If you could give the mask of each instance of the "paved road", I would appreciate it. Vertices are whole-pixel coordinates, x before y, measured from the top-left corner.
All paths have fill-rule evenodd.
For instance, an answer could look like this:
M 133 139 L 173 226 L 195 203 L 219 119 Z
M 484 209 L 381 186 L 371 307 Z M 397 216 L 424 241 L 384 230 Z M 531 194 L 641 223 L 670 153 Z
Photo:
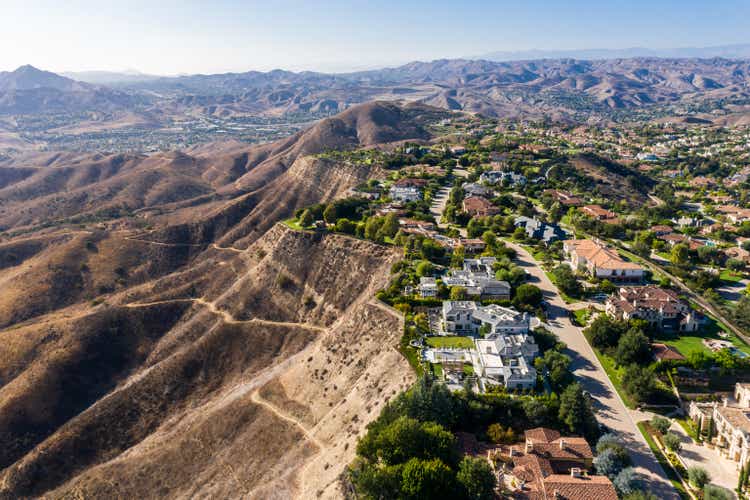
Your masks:
M 523 267 L 531 276 L 530 282 L 541 288 L 548 303 L 548 326 L 568 347 L 566 354 L 572 358 L 572 368 L 577 380 L 593 397 L 599 421 L 618 434 L 629 451 L 637 471 L 643 475 L 648 483 L 648 490 L 661 499 L 680 499 L 636 426 L 632 416 L 617 393 L 580 329 L 571 323 L 566 306 L 555 287 L 530 254 L 521 246 L 506 241 L 507 245 L 515 249 L 517 253 L 517 264 Z
M 435 218 L 438 223 L 438 227 L 445 230 L 449 228 L 449 224 L 445 223 L 441 221 L 442 215 L 445 209 L 452 186 L 448 186 L 442 188 L 438 191 L 433 199 L 430 209 L 430 212 Z M 454 175 L 461 178 L 466 178 L 469 172 L 462 168 L 455 168 L 453 172 Z M 463 227 L 458 229 L 462 237 L 466 237 L 466 231 Z

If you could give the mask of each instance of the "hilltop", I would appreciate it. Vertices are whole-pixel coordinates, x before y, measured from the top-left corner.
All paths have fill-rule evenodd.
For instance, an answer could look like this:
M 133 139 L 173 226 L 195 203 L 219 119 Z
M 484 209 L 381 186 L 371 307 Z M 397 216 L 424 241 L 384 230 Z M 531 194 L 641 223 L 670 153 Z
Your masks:
M 388 399 L 414 381 L 409 365 L 396 349 L 403 329 L 401 316 L 373 299 L 399 254 L 392 248 L 341 235 L 294 231 L 277 222 L 301 207 L 331 200 L 379 173 L 379 165 L 343 165 L 319 153 L 430 138 L 427 127 L 445 113 L 427 106 L 372 103 L 351 109 L 284 140 L 258 147 L 234 142 L 203 145 L 181 152 L 146 155 L 38 153 L 4 161 L 0 167 L 3 237 L 0 247 L 0 281 L 4 289 L 0 310 L 0 432 L 6 445 L 0 453 L 0 498 L 84 496 L 158 498 L 188 496 L 232 496 L 240 492 L 251 497 L 338 496 L 338 476 L 354 455 L 356 439 Z

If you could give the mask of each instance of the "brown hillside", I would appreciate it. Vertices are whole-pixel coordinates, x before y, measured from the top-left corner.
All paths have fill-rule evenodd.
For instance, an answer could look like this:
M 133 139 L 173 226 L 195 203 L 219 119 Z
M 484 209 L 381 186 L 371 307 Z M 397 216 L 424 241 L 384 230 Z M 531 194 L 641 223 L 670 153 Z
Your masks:
M 395 249 L 352 238 L 292 230 L 276 222 L 303 205 L 334 199 L 363 180 L 382 174 L 376 166 L 347 166 L 313 154 L 331 147 L 368 147 L 385 141 L 427 137 L 423 127 L 436 113 L 426 106 L 399 107 L 377 103 L 349 111 L 289 140 L 252 149 L 235 143 L 197 147 L 186 152 L 151 155 L 31 155 L 22 160 L 33 172 L 0 188 L 1 222 L 11 228 L 0 243 L 0 429 L 0 498 L 50 497 L 155 498 L 194 497 L 302 498 L 339 496 L 337 478 L 354 454 L 355 440 L 384 403 L 413 380 L 408 364 L 396 350 L 403 328 L 399 314 L 374 300 L 399 255 Z M 123 204 L 128 210 L 92 217 L 101 208 Z M 62 213 L 73 220 L 59 221 Z

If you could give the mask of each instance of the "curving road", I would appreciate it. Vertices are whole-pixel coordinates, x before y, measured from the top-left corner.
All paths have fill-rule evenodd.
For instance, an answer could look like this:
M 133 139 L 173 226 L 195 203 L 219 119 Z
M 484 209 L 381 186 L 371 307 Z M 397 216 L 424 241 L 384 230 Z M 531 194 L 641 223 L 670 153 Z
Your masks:
M 558 293 L 557 289 L 531 255 L 522 247 L 506 240 L 506 244 L 517 252 L 516 263 L 525 269 L 530 275 L 529 281 L 541 289 L 548 304 L 548 327 L 567 345 L 566 354 L 572 358 L 572 368 L 577 380 L 592 396 L 597 413 L 597 419 L 620 437 L 631 455 L 635 469 L 646 478 L 649 491 L 661 499 L 680 499 L 637 427 L 632 415 L 616 391 L 580 328 L 573 325 L 569 318 L 568 308 Z

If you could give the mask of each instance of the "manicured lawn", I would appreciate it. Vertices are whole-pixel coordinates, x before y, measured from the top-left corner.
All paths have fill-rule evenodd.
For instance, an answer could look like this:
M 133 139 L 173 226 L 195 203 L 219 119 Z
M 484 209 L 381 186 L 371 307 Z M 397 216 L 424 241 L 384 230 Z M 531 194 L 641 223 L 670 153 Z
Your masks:
M 431 347 L 441 348 L 443 347 L 468 349 L 473 348 L 474 344 L 472 337 L 452 336 L 436 336 L 434 337 L 427 337 L 426 340 L 427 345 Z
M 593 348 L 596 355 L 605 371 L 612 382 L 615 389 L 618 393 L 627 407 L 633 409 L 636 405 L 627 394 L 626 394 L 621 385 L 621 381 L 624 368 L 615 366 L 615 362 L 612 358 L 601 352 L 597 349 Z
M 443 376 L 443 368 L 441 364 L 437 363 L 438 364 L 432 364 L 432 369 L 433 373 L 437 378 L 441 379 Z
M 591 313 L 586 309 L 579 309 L 572 312 L 575 318 L 577 323 L 581 326 L 586 326 Z
M 693 352 L 699 352 L 710 353 L 711 351 L 703 345 L 702 340 L 706 338 L 709 339 L 720 339 L 730 341 L 737 349 L 750 355 L 750 347 L 733 333 L 726 326 L 707 315 L 707 323 L 697 332 L 688 334 L 684 333 L 678 335 L 657 335 L 655 340 L 662 342 L 679 350 L 681 354 L 687 357 Z M 725 337 L 720 337 L 719 332 L 728 335 Z
M 683 356 L 687 357 L 694 352 L 702 352 L 710 354 L 710 350 L 703 345 L 702 340 L 706 337 L 698 335 L 684 335 L 684 334 L 679 337 L 658 337 L 654 339 L 677 349 Z
M 683 486 L 679 476 L 656 444 L 653 438 L 647 430 L 643 422 L 641 422 L 636 425 L 650 448 L 672 484 L 682 499 L 687 500 L 691 498 L 690 496 Z
M 742 274 L 736 273 L 727 269 L 726 269 L 721 272 L 720 277 L 721 280 L 735 283 L 740 282 L 743 278 Z
M 283 224 L 294 230 L 301 231 L 305 229 L 300 225 L 298 220 L 295 218 L 291 218 L 283 221 Z

